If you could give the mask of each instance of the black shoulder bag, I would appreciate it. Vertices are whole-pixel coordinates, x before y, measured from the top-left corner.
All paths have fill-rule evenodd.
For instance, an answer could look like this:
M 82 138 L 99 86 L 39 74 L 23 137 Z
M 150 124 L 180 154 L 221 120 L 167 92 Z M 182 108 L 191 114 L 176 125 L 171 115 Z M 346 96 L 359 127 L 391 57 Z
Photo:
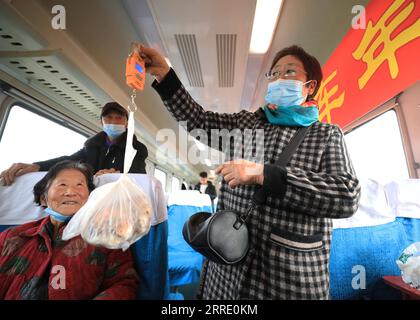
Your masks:
M 206 212 L 199 212 L 192 215 L 185 223 L 183 227 L 183 236 L 186 242 L 195 250 L 199 252 L 208 259 L 220 264 L 231 265 L 241 262 L 247 254 L 249 249 L 248 228 L 247 229 L 246 221 L 250 213 L 259 205 L 265 202 L 265 195 L 262 188 L 259 188 L 254 195 L 249 208 L 245 213 L 241 215 L 232 210 L 220 210 L 213 214 Z M 307 132 L 310 127 L 302 127 L 296 133 L 290 142 L 285 148 L 278 159 L 275 164 L 281 166 L 285 167 L 290 160 L 292 156 L 303 140 Z

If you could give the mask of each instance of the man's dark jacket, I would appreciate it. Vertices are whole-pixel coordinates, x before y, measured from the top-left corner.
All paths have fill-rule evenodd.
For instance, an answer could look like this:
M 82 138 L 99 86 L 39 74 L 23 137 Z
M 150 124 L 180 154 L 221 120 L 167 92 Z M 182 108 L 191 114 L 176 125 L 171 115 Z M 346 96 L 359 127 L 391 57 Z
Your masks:
M 212 201 L 217 197 L 216 189 L 212 182 L 208 181 L 207 182 L 207 187 L 205 191 L 205 194 L 208 194 L 210 197 Z M 195 190 L 201 191 L 200 190 L 200 183 L 199 183 L 195 186 Z
M 83 148 L 70 156 L 64 156 L 40 162 L 36 162 L 34 163 L 40 165 L 40 171 L 48 171 L 55 163 L 65 160 L 71 160 L 80 161 L 89 164 L 93 169 L 95 174 L 98 170 L 105 169 L 109 169 L 113 168 L 123 173 L 125 147 L 127 135 L 127 131 L 116 139 L 115 143 L 108 147 L 106 140 L 106 133 L 102 131 L 86 141 Z M 138 141 L 134 135 L 133 142 L 133 146 L 137 151 L 136 155 L 129 171 L 131 173 L 146 173 L 145 166 L 145 160 L 148 155 L 148 151 L 145 145 Z

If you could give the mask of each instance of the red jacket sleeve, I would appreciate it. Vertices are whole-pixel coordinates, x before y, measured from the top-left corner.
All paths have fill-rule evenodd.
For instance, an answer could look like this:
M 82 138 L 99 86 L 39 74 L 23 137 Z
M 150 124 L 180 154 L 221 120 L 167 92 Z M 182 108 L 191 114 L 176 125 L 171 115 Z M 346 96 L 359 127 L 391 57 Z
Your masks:
M 3 251 L 6 240 L 10 237 L 10 228 L 6 230 L 5 230 L 2 232 L 0 232 L 0 255 L 3 255 Z

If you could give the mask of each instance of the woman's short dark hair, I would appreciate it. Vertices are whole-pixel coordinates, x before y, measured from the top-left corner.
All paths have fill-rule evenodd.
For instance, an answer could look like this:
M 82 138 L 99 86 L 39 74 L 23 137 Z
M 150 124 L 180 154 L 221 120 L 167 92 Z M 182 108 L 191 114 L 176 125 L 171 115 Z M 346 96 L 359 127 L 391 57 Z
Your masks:
M 38 182 L 35 185 L 33 189 L 34 196 L 34 200 L 36 204 L 41 206 L 41 196 L 45 194 L 48 190 L 52 182 L 62 170 L 71 169 L 77 170 L 81 172 L 85 176 L 88 188 L 90 193 L 95 187 L 93 181 L 93 171 L 91 167 L 87 164 L 76 161 L 66 160 L 59 162 L 49 169 L 48 173 Z
M 317 82 L 315 89 L 312 95 L 308 96 L 308 100 L 312 100 L 318 91 L 319 87 L 320 87 L 323 76 L 321 66 L 318 60 L 313 56 L 308 54 L 302 47 L 296 45 L 292 45 L 294 46 L 287 47 L 278 52 L 275 56 L 271 65 L 270 72 L 278 61 L 280 59 L 285 56 L 290 55 L 294 56 L 301 61 L 307 74 L 307 80 L 316 80 Z

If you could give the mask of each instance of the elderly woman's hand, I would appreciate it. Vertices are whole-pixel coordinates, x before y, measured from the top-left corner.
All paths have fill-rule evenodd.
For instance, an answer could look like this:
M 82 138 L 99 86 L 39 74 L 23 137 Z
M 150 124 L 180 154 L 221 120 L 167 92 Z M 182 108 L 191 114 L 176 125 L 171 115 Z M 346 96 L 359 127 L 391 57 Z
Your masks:
M 263 175 L 264 165 L 262 164 L 251 162 L 244 159 L 240 159 L 227 162 L 218 167 L 215 172 L 217 174 L 221 174 L 224 178 L 224 180 L 228 183 L 229 187 L 234 188 L 239 185 L 263 184 L 264 177 Z
M 104 169 L 100 170 L 95 173 L 95 177 L 105 174 L 110 173 L 120 173 L 120 171 L 113 168 L 109 169 Z
M 170 68 L 163 56 L 156 50 L 152 48 L 146 47 L 141 44 L 136 44 L 136 48 L 139 52 L 141 57 L 143 58 L 145 62 L 146 72 L 156 77 L 157 81 L 160 82 L 166 75 L 169 72 Z

